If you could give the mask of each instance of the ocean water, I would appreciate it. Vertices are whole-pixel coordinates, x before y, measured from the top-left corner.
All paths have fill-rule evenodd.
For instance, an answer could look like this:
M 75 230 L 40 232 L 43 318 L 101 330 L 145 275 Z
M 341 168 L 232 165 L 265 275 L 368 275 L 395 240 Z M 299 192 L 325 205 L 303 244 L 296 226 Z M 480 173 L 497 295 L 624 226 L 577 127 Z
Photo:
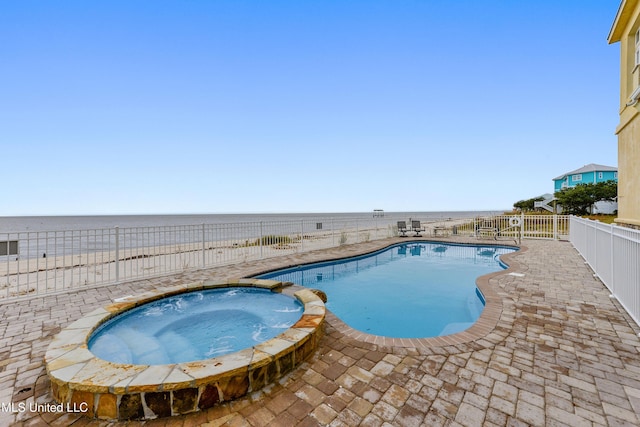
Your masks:
M 211 224 L 232 224 L 262 221 L 266 222 L 308 220 L 326 221 L 332 219 L 346 219 L 369 218 L 373 217 L 373 212 L 354 212 L 350 213 L 289 213 L 267 214 L 195 214 L 173 215 L 116 215 L 74 216 L 0 216 L 0 233 L 35 232 L 73 230 L 83 230 L 112 228 L 117 226 L 121 228 Z M 494 211 L 444 211 L 422 212 L 384 212 L 384 219 L 389 220 L 401 220 L 418 219 L 424 221 L 446 218 L 466 218 L 504 213 L 503 209 Z

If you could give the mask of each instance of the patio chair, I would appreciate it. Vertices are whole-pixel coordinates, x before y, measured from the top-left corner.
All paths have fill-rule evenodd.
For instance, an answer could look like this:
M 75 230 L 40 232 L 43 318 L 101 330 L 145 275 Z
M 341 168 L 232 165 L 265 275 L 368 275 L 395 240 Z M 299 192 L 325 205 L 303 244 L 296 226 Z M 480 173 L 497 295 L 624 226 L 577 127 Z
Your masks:
M 488 238 L 496 240 L 500 232 L 499 225 L 494 220 L 490 219 L 477 219 L 475 227 L 475 234 L 477 239 L 484 238 Z
M 397 223 L 398 233 L 402 233 L 401 236 L 402 237 L 407 237 L 406 234 L 406 232 L 410 230 L 407 229 L 406 222 L 404 221 L 398 221 Z
M 420 232 L 423 232 L 427 230 L 423 227 L 421 227 L 421 224 L 419 220 L 412 220 L 412 222 L 411 231 L 416 233 L 415 236 L 416 237 L 421 237 Z
M 443 225 L 438 225 L 433 227 L 431 231 L 431 235 L 434 237 L 446 237 L 450 235 L 451 231 L 451 229 Z

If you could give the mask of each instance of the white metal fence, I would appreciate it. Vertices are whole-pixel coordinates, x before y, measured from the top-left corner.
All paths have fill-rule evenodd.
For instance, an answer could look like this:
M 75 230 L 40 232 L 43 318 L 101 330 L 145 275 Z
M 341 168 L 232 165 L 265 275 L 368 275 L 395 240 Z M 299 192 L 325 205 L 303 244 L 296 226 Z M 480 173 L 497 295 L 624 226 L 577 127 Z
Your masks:
M 519 240 L 520 238 L 537 239 L 567 239 L 569 234 L 569 215 L 496 215 L 498 216 L 472 218 L 465 221 L 459 221 L 458 225 L 454 225 L 456 234 L 469 235 L 490 238 L 495 237 L 499 240 Z
M 397 221 L 396 217 L 381 217 L 280 221 L 266 221 L 220 224 L 90 229 L 86 230 L 42 231 L 0 233 L 0 300 L 27 295 L 51 293 L 78 287 L 121 282 L 231 264 L 385 238 L 398 235 Z M 551 215 L 501 216 L 466 218 L 429 218 L 421 221 L 422 236 L 440 236 L 459 235 L 510 241 L 526 238 L 558 239 L 568 234 L 568 217 Z M 416 233 L 409 230 L 408 235 L 412 237 Z
M 640 231 L 576 217 L 570 217 L 570 241 L 606 286 L 635 321 L 640 325 Z

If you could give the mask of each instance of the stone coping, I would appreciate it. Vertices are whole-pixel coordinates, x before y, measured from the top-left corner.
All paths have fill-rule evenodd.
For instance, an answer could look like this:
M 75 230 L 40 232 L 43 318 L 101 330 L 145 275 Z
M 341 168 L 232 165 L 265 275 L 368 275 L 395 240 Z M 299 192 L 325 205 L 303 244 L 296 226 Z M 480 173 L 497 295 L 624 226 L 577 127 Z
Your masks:
M 348 337 L 364 342 L 385 347 L 420 348 L 433 348 L 468 343 L 485 338 L 495 329 L 503 311 L 503 303 L 502 298 L 489 282 L 492 278 L 507 274 L 517 274 L 522 270 L 514 257 L 527 251 L 527 246 L 517 246 L 500 242 L 464 243 L 439 240 L 421 239 L 417 240 L 411 239 L 402 243 L 421 242 L 432 243 L 441 243 L 459 246 L 496 246 L 513 248 L 517 251 L 501 255 L 499 260 L 508 267 L 504 270 L 493 272 L 476 278 L 476 285 L 485 299 L 485 307 L 476 322 L 466 330 L 449 335 L 425 338 L 398 338 L 375 335 L 358 330 L 351 327 L 330 311 L 327 311 L 327 321 L 341 333 Z M 347 257 L 349 258 L 365 256 L 385 250 L 401 243 L 395 242 L 387 246 Z M 333 258 L 325 261 L 314 261 L 304 265 L 335 261 L 338 260 Z
M 314 352 L 320 339 L 325 313 L 325 304 L 312 290 L 272 280 L 250 279 L 236 279 L 225 282 L 206 281 L 174 286 L 164 291 L 150 292 L 118 299 L 111 304 L 93 311 L 68 326 L 54 337 L 45 354 L 46 371 L 50 379 L 54 398 L 70 410 L 79 410 L 93 417 L 112 420 L 146 419 L 188 413 L 208 408 L 220 402 L 236 399 L 273 382 L 299 365 Z M 264 288 L 287 294 L 298 299 L 305 306 L 300 320 L 282 334 L 250 348 L 211 359 L 163 365 L 143 365 L 121 364 L 102 360 L 88 350 L 88 341 L 93 331 L 106 321 L 130 309 L 155 300 L 183 293 L 208 289 L 238 286 Z

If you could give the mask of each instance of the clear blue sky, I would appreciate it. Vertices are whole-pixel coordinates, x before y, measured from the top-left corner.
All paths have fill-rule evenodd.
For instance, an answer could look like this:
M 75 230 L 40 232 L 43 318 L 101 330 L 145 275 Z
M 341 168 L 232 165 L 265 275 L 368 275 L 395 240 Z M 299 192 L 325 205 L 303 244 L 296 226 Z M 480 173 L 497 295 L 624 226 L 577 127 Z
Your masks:
M 489 210 L 510 208 L 514 202 L 553 191 L 552 178 L 590 163 L 617 166 L 617 141 L 614 131 L 618 121 L 619 45 L 608 45 L 606 40 L 619 0 L 455 1 L 440 0 L 226 1 L 48 1 L 3 0 L 0 13 L 0 168 L 3 178 L 0 215 L 305 212 L 396 211 Z

